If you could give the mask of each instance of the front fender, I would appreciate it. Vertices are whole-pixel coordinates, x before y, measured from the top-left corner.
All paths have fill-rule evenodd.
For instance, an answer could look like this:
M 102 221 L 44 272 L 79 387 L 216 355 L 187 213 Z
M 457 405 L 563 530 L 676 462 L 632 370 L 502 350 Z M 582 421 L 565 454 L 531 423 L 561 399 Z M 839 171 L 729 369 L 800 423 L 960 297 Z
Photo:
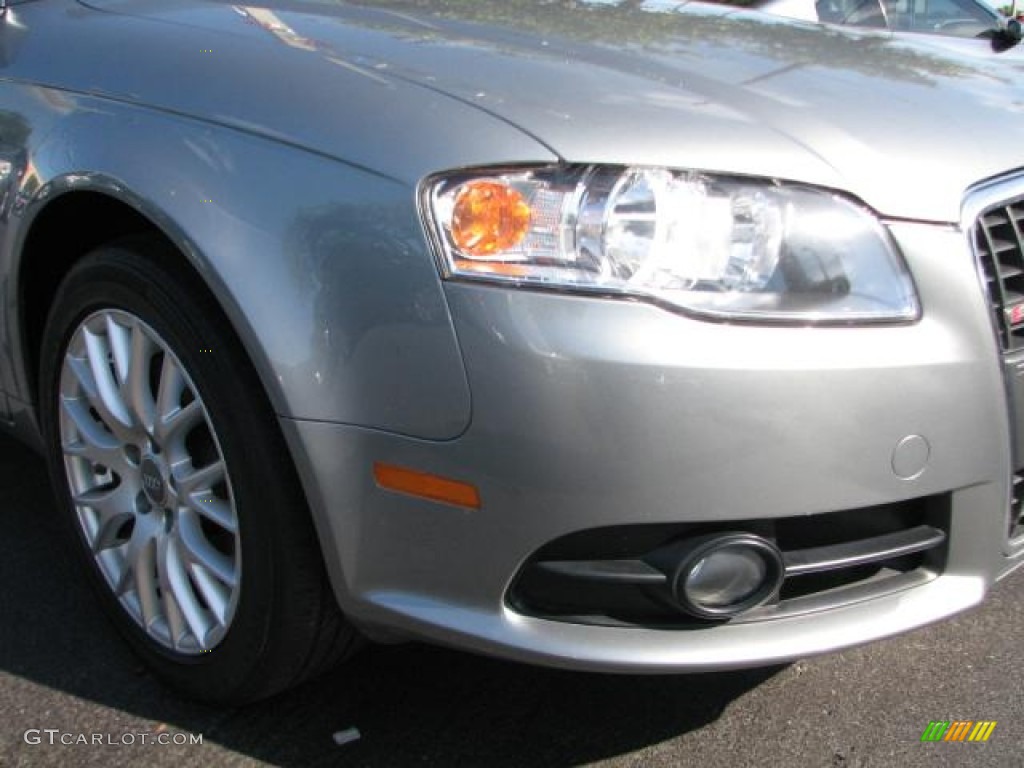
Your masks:
M 36 217 L 57 198 L 78 191 L 98 192 L 119 199 L 139 211 L 173 241 L 215 296 L 251 358 L 278 415 L 294 418 L 346 423 L 430 439 L 449 439 L 463 432 L 470 419 L 470 395 L 457 342 L 437 272 L 416 213 L 415 190 L 404 183 L 284 143 L 192 119 L 97 98 L 60 93 L 60 107 L 39 144 L 32 149 L 8 225 L 13 282 L 24 268 L 18 255 Z M 22 370 L 19 389 L 25 393 L 27 378 Z

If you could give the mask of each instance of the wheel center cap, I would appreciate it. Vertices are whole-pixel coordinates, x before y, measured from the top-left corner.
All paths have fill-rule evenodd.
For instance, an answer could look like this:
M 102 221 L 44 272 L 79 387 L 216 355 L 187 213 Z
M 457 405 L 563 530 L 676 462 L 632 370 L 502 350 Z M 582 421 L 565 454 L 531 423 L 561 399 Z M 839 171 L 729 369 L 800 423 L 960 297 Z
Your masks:
M 147 498 L 153 505 L 162 506 L 166 500 L 167 490 L 165 481 L 159 465 L 152 457 L 145 457 L 140 464 L 140 471 L 142 487 Z

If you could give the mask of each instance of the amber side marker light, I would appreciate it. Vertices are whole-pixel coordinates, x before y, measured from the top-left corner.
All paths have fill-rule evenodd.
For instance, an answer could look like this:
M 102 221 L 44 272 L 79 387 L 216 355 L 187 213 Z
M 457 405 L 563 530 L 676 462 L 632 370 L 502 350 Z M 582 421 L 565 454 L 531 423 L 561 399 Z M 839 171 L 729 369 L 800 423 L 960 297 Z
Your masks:
M 474 257 L 485 257 L 508 250 L 521 243 L 529 232 L 532 212 L 522 194 L 508 185 L 495 181 L 481 180 L 468 182 L 459 189 L 455 198 L 450 229 L 453 242 L 464 254 Z
M 481 505 L 479 492 L 475 486 L 435 475 L 393 465 L 376 462 L 373 469 L 377 485 L 384 489 L 467 508 L 479 509 Z

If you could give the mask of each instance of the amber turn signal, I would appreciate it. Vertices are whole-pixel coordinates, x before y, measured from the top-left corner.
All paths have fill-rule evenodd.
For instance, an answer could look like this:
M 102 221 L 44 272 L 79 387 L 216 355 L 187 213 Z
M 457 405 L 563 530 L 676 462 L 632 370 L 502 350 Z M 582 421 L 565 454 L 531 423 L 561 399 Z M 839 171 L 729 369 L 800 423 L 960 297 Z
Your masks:
M 508 185 L 491 180 L 482 180 L 465 183 L 455 197 L 451 226 L 451 235 L 455 246 L 466 255 L 480 257 L 492 255 L 514 247 L 523 241 L 530 228 L 531 210 L 521 193 Z
M 481 502 L 478 490 L 473 485 L 426 473 L 394 465 L 376 462 L 373 469 L 376 483 L 381 488 L 471 509 L 480 509 Z

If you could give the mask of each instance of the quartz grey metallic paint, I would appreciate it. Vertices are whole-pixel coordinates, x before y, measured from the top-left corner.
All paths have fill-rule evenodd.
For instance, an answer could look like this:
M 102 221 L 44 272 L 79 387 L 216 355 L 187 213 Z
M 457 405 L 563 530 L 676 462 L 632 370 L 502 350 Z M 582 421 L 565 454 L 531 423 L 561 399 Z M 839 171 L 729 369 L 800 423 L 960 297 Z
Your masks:
M 282 25 L 262 26 L 239 4 L 191 0 L 38 0 L 15 6 L 0 25 L 0 160 L 7 164 L 0 230 L 0 381 L 19 435 L 36 444 L 34 363 L 23 321 L 23 245 L 49 204 L 80 192 L 103 194 L 131 205 L 165 234 L 212 290 L 251 358 L 282 424 L 311 506 L 337 598 L 350 619 L 379 636 L 408 635 L 564 666 L 651 670 L 714 668 L 779 661 L 882 637 L 942 618 L 979 602 L 993 581 L 1021 563 L 1021 551 L 1006 544 L 1011 433 L 1002 363 L 963 221 L 964 199 L 978 186 L 1024 167 L 1024 93 L 1019 70 L 877 34 L 815 27 L 698 3 L 657 12 L 518 2 L 268 2 Z M 702 322 L 639 302 L 443 282 L 416 210 L 420 185 L 429 175 L 457 168 L 558 162 L 655 165 L 785 179 L 837 189 L 871 207 L 886 223 L 913 276 L 924 313 L 919 322 L 868 328 L 789 328 Z M 541 545 L 573 531 L 605 525 L 791 517 L 946 494 L 952 508 L 947 566 L 882 594 L 852 592 L 843 603 L 685 634 L 646 628 L 599 628 L 523 616 L 504 601 L 518 567 Z M 474 483 L 486 502 L 479 511 L 440 505 L 379 489 L 369 468 L 381 460 Z M 920 471 L 899 475 L 899 445 L 917 435 L 930 447 Z
M 431 8 L 429 3 L 381 3 L 379 9 L 317 4 L 282 4 L 282 9 L 315 9 L 319 15 L 285 14 L 296 34 L 316 41 L 315 52 L 287 45 L 260 28 L 241 23 L 229 5 L 188 2 L 169 4 L 153 0 L 92 0 L 95 7 L 132 16 L 103 30 L 136 66 L 108 68 L 100 91 L 264 132 L 414 184 L 432 170 L 524 160 L 524 143 L 460 121 L 454 135 L 450 96 L 528 132 L 564 160 L 693 168 L 783 178 L 845 189 L 888 216 L 955 222 L 966 187 L 1024 162 L 1020 122 L 1005 118 L 1015 108 L 1009 89 L 1021 75 L 1020 65 L 1005 67 L 969 57 L 942 57 L 931 47 L 894 41 L 876 34 L 780 23 L 761 15 L 697 6 L 690 12 L 644 14 L 644 26 L 625 15 L 605 28 L 588 22 L 586 4 L 575 11 L 537 5 L 531 18 L 519 19 L 516 4 L 459 4 L 465 17 L 404 15 L 401 9 Z M 56 58 L 46 66 L 53 78 L 90 91 L 102 60 Z M 932 184 L 933 162 L 922 166 L 921 158 L 943 159 L 942 184 Z M 994 153 L 988 125 L 1001 124 L 1000 153 Z M 202 56 L 194 51 L 215 40 L 217 54 Z M 884 166 L 893 172 L 880 185 L 877 170 Z M 42 63 L 26 59 L 24 65 L 38 72 Z M 960 89 L 957 99 L 947 97 L 950 87 Z M 318 85 L 296 91 L 294 82 Z M 104 46 L 90 46 L 99 58 Z

